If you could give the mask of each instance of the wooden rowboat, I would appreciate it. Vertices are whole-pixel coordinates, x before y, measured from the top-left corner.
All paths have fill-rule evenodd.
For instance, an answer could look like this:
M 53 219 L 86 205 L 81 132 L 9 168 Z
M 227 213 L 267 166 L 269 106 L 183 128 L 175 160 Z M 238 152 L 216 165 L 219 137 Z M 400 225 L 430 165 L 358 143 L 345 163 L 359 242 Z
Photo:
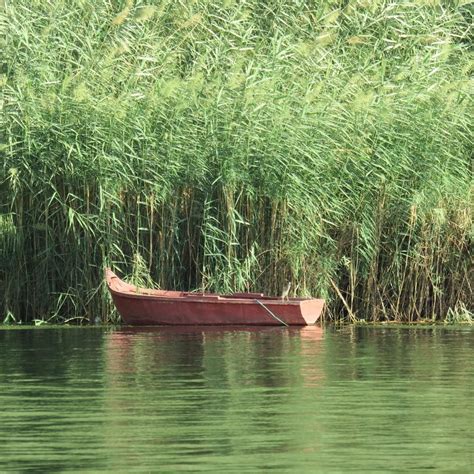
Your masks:
M 110 269 L 106 269 L 105 274 L 108 287 L 115 305 L 125 324 L 134 325 L 280 325 L 288 326 L 295 325 L 303 326 L 313 324 L 318 320 L 324 305 L 324 300 L 307 298 L 290 298 L 286 300 L 276 297 L 265 296 L 261 293 L 237 293 L 226 295 L 161 290 L 140 288 L 126 283 L 119 279 Z

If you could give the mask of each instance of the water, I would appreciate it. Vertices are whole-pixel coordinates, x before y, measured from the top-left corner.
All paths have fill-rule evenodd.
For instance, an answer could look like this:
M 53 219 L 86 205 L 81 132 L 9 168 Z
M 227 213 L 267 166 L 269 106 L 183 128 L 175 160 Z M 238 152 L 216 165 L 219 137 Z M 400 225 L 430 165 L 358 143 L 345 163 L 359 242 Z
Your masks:
M 347 327 L 340 330 L 311 327 L 299 329 L 156 329 L 148 330 L 83 328 L 0 330 L 0 471 L 24 471 L 61 472 L 70 470 L 131 472 L 188 470 L 253 472 L 261 470 L 326 472 L 430 470 L 434 471 L 473 472 L 474 329 L 470 328 L 365 328 Z

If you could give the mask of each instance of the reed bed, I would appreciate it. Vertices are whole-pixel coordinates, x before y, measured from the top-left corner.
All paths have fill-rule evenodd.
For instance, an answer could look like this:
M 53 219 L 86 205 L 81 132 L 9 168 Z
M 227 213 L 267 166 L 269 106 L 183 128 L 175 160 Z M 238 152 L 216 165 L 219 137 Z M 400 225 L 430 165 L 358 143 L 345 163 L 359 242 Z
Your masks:
M 471 209 L 472 171 L 472 3 L 439 1 L 245 1 L 145 2 L 6 0 L 1 8 L 3 62 L 1 80 L 3 102 L 0 180 L 0 314 L 8 321 L 116 320 L 102 279 L 105 264 L 134 281 L 179 289 L 202 288 L 213 291 L 254 290 L 278 293 L 286 280 L 292 281 L 292 291 L 300 295 L 317 295 L 328 299 L 327 320 L 406 321 L 439 320 L 461 314 L 472 315 Z

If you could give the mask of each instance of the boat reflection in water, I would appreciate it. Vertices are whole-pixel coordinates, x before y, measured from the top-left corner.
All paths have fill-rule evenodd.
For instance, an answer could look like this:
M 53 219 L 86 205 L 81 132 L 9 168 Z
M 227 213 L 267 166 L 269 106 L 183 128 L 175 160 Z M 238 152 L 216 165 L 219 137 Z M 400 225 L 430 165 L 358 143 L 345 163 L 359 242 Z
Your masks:
M 177 377 L 183 370 L 194 370 L 204 375 L 216 371 L 227 380 L 233 366 L 242 363 L 242 369 L 253 367 L 259 373 L 278 359 L 288 370 L 288 376 L 293 378 L 295 367 L 287 365 L 282 360 L 289 351 L 296 357 L 295 351 L 306 357 L 317 357 L 323 337 L 323 329 L 318 326 L 310 326 L 283 328 L 279 327 L 211 326 L 167 326 L 151 327 L 127 327 L 112 332 L 107 338 L 107 358 L 108 374 L 133 373 L 137 375 L 168 374 L 174 371 Z M 317 367 L 316 361 L 312 360 L 311 367 Z M 285 375 L 282 369 L 280 376 Z
M 127 439 L 122 439 L 120 433 L 126 425 L 127 434 L 141 438 L 148 435 L 142 431 L 149 425 L 149 435 L 154 437 L 151 446 L 159 447 L 159 451 L 142 453 L 147 456 L 153 456 L 163 449 L 176 452 L 180 445 L 196 454 L 210 453 L 224 455 L 247 448 L 242 445 L 271 435 L 277 440 L 293 421 L 293 416 L 287 408 L 303 403 L 307 395 L 323 383 L 324 375 L 321 369 L 321 354 L 323 350 L 323 330 L 316 326 L 288 328 L 274 327 L 184 327 L 127 327 L 110 333 L 106 340 L 107 413 L 107 439 L 117 451 L 117 467 L 123 468 L 127 453 L 133 457 Z M 286 449 L 292 449 L 283 439 L 278 441 Z M 143 449 L 150 449 L 150 442 L 143 443 Z
M 229 365 L 243 358 L 247 364 L 253 364 L 257 370 L 261 364 L 266 365 L 269 359 L 274 360 L 282 358 L 287 351 L 298 351 L 303 355 L 316 357 L 320 350 L 320 344 L 323 338 L 323 329 L 318 326 L 309 326 L 285 328 L 273 326 L 263 327 L 233 326 L 168 326 L 126 327 L 112 332 L 107 338 L 107 364 L 109 374 L 131 373 L 168 372 L 173 368 L 181 368 L 185 365 L 192 365 L 196 370 L 204 372 L 212 367 L 217 367 L 225 373 Z

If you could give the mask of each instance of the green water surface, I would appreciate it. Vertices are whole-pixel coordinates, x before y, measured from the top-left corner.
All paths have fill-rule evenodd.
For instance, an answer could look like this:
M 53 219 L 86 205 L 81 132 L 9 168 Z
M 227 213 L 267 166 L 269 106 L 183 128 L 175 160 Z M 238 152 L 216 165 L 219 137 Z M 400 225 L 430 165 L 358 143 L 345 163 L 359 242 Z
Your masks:
M 309 327 L 298 329 L 275 328 L 261 329 L 185 328 L 128 329 L 78 328 L 0 330 L 0 471 L 62 472 L 66 471 L 171 472 L 179 471 L 250 472 L 273 470 L 287 472 L 374 472 L 426 471 L 473 472 L 474 332 L 472 328 L 416 328 L 346 327 L 342 329 Z

